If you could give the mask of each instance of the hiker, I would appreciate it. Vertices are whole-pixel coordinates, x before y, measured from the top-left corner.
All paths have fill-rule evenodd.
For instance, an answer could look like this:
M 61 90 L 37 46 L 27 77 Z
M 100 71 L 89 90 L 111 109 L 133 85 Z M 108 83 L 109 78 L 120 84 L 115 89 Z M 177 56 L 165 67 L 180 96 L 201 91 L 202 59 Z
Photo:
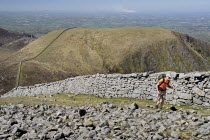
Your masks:
M 156 86 L 156 88 L 158 96 L 158 101 L 155 107 L 155 109 L 158 109 L 158 105 L 160 104 L 160 109 L 162 109 L 166 96 L 166 91 L 167 87 L 172 89 L 176 89 L 174 87 L 170 86 L 170 83 L 171 75 L 167 74 L 166 76 L 159 80 L 159 81 Z

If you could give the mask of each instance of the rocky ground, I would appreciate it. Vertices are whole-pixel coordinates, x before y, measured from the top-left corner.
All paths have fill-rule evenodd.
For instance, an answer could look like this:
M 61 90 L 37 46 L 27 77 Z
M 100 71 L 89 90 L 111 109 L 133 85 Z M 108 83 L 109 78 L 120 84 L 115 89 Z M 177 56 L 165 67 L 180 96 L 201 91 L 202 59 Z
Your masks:
M 210 116 L 199 116 L 196 111 L 192 111 L 181 109 L 174 111 L 169 111 L 149 109 L 150 108 L 144 109 L 140 108 L 134 103 L 128 107 L 122 108 L 106 102 L 103 102 L 94 107 L 63 106 L 53 105 L 44 105 L 28 106 L 20 104 L 16 105 L 9 104 L 0 106 L 0 139 L 40 139 L 62 139 L 73 140 L 77 139 L 98 140 L 110 139 L 115 140 L 123 139 L 130 140 L 146 140 L 156 140 L 163 139 L 167 140 L 186 139 L 210 139 Z

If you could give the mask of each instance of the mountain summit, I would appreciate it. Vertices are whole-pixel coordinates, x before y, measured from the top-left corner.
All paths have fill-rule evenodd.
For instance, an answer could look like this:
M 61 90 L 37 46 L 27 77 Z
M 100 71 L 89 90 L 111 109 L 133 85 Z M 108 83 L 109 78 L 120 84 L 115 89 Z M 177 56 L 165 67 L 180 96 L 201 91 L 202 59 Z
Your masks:
M 100 73 L 128 73 L 150 71 L 174 71 L 179 72 L 202 71 L 206 71 L 210 70 L 210 44 L 193 38 L 187 35 L 169 30 L 159 28 L 139 27 L 129 27 L 125 28 L 115 28 L 99 29 L 77 28 L 65 30 L 60 30 L 54 31 L 40 38 L 13 54 L 6 60 L 2 62 L 2 66 L 0 70 L 0 73 L 3 78 L 0 82 L 2 88 L 7 91 L 16 85 L 18 66 L 21 61 L 26 61 L 22 63 L 20 77 L 20 85 L 32 85 L 45 82 L 50 82 L 67 78 L 73 76 Z

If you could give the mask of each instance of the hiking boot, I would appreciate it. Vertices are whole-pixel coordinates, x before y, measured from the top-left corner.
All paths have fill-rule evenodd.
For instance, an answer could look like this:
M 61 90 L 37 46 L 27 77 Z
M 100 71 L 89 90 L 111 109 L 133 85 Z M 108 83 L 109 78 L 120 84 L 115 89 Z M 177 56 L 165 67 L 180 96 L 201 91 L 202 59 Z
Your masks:
M 155 109 L 158 109 L 158 105 L 155 105 Z

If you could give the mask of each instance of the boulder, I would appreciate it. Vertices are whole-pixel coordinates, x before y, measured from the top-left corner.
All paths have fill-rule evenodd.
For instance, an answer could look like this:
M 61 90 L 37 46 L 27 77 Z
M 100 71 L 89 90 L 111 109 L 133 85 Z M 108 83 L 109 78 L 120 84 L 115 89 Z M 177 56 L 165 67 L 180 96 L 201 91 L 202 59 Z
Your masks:
M 193 99 L 193 103 L 200 105 L 204 104 L 203 103 L 203 101 L 201 101 L 201 100 L 194 97 Z
M 87 113 L 85 109 L 81 109 L 79 110 L 79 114 L 82 118 L 83 115 L 84 117 L 86 113 Z
M 15 127 L 12 131 L 13 134 L 18 137 L 21 137 L 22 135 L 27 133 L 27 131 L 19 128 L 17 127 Z
M 162 140 L 163 138 L 164 137 L 156 133 L 152 138 L 154 140 Z
M 193 96 L 192 95 L 192 94 L 183 93 L 179 92 L 177 92 L 178 97 L 182 99 L 189 100 L 191 100 Z
M 175 106 L 171 106 L 170 109 L 170 110 L 175 111 L 177 111 L 177 108 Z
M 54 138 L 56 140 L 58 140 L 64 138 L 64 134 L 63 133 L 59 133 L 55 135 Z
M 180 134 L 176 131 L 172 131 L 171 134 L 172 137 L 176 139 L 179 139 L 180 138 Z
M 3 139 L 1 140 L 6 139 L 12 135 L 8 134 L 2 134 L 4 135 L 0 135 L 0 139 Z
M 202 90 L 196 87 L 195 86 L 192 90 L 194 93 L 200 96 L 205 96 L 205 92 Z
M 85 120 L 83 125 L 86 127 L 94 127 L 93 122 L 91 120 L 87 119 L 88 120 Z
M 163 133 L 166 129 L 166 127 L 162 125 L 161 125 L 158 130 L 158 133 Z
M 132 103 L 129 107 L 129 109 L 134 110 L 139 108 L 139 107 L 136 103 Z

